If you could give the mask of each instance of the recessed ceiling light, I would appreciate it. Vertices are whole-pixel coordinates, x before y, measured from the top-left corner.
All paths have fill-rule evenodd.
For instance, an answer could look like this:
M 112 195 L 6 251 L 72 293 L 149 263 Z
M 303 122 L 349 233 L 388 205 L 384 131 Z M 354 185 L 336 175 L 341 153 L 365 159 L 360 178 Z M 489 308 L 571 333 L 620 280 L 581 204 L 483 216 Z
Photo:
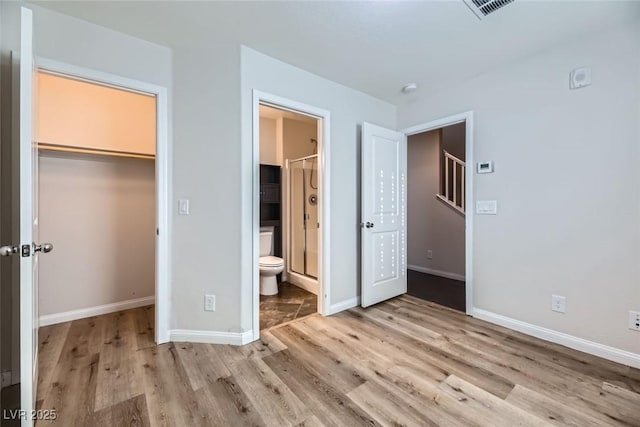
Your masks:
M 405 93 L 411 93 L 417 90 L 418 86 L 416 83 L 409 83 L 402 88 L 402 92 Z

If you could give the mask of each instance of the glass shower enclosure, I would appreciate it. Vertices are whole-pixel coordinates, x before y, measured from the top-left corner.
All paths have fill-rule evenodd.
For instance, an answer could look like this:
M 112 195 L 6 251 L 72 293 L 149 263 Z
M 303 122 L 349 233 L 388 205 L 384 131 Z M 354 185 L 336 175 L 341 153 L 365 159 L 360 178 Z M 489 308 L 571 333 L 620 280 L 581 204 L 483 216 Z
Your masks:
M 289 233 L 288 246 L 289 254 L 288 273 L 294 278 L 298 275 L 305 276 L 299 279 L 310 279 L 317 280 L 318 274 L 318 230 L 319 226 L 318 213 L 318 175 L 317 154 L 299 159 L 287 161 L 288 167 L 288 180 L 289 198 L 288 203 Z

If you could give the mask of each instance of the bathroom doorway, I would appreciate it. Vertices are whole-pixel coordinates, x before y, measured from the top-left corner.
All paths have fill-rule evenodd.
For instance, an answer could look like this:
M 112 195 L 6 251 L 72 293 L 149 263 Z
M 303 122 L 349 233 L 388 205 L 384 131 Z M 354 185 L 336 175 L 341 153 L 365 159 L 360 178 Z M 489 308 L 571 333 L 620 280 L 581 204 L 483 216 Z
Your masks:
M 328 113 L 277 98 L 266 95 L 254 97 L 254 150 L 257 155 L 258 177 L 254 194 L 258 209 L 254 229 L 256 267 L 254 273 L 254 339 L 259 338 L 259 332 L 318 312 L 323 313 L 326 299 L 326 287 L 322 248 L 326 246 L 326 229 L 324 221 L 328 200 L 324 197 L 326 185 L 325 139 Z

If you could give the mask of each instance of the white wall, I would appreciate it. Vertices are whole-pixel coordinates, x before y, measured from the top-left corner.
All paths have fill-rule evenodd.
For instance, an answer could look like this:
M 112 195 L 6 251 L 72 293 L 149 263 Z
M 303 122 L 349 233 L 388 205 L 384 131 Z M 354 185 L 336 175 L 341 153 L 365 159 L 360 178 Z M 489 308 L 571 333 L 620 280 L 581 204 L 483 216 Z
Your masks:
M 134 159 L 66 153 L 42 153 L 39 158 L 40 164 L 39 218 L 41 241 L 54 242 L 55 250 L 40 259 L 39 308 L 41 316 L 151 296 L 155 294 L 155 165 L 153 160 Z
M 640 191 L 640 167 L 640 26 L 636 23 L 609 32 L 560 43 L 539 54 L 399 107 L 398 120 L 401 128 L 469 110 L 475 113 L 475 159 L 495 161 L 495 174 L 476 175 L 475 196 L 477 200 L 498 199 L 498 216 L 475 216 L 474 245 L 474 306 L 512 318 L 635 353 L 640 353 L 640 335 L 628 329 L 628 310 L 640 310 Z M 593 86 L 569 91 L 569 71 L 585 64 L 593 69 Z M 550 311 L 551 294 L 565 295 L 567 299 L 566 315 Z
M 246 266 L 252 266 L 252 208 L 253 198 L 252 177 L 253 173 L 252 156 L 252 90 L 256 89 L 331 111 L 331 146 L 330 161 L 332 174 L 330 183 L 331 199 L 331 245 L 327 250 L 331 265 L 331 305 L 354 298 L 359 295 L 360 195 L 360 125 L 365 121 L 388 127 L 395 128 L 395 106 L 289 65 L 243 46 L 241 53 L 242 73 L 241 95 L 242 103 L 242 129 L 240 174 L 242 178 L 241 197 L 242 216 L 237 224 L 241 228 L 242 256 L 240 260 L 242 267 L 241 284 L 242 304 L 241 308 L 243 329 L 247 330 L 252 328 L 252 270 Z
M 409 267 L 432 270 L 464 277 L 465 273 L 465 218 L 435 196 L 439 194 L 440 182 L 440 130 L 429 131 L 408 137 L 407 206 L 407 251 Z M 432 259 L 427 258 L 427 250 L 432 250 Z

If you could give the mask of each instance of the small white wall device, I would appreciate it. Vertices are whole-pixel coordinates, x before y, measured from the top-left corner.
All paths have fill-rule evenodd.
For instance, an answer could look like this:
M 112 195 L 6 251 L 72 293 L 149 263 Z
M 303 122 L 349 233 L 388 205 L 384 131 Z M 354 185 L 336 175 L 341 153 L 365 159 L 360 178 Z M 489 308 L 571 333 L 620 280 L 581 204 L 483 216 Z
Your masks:
M 178 214 L 181 215 L 189 215 L 190 211 L 190 204 L 188 199 L 179 199 L 178 204 Z
M 497 200 L 481 200 L 476 202 L 476 213 L 482 215 L 497 215 Z
M 591 69 L 587 67 L 581 67 L 573 70 L 570 74 L 570 89 L 576 89 L 584 87 L 591 85 L 592 81 L 591 74 Z
M 483 162 L 478 162 L 477 165 L 477 173 L 479 174 L 492 173 L 494 172 L 493 161 L 487 161 Z

